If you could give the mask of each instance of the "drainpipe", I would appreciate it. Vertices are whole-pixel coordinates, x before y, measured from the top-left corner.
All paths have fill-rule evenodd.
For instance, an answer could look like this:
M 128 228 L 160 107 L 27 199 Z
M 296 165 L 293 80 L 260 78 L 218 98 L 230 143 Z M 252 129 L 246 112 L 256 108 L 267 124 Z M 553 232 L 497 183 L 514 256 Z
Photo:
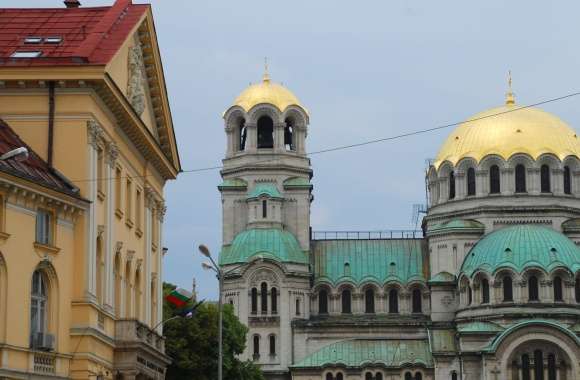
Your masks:
M 49 96 L 49 100 L 48 107 L 49 105 L 48 122 L 48 150 L 47 159 L 48 165 L 51 169 L 53 166 L 53 155 L 54 133 L 54 125 L 55 103 L 55 82 L 50 80 L 48 84 Z
M 463 357 L 458 333 L 455 334 L 457 348 L 458 348 L 460 370 L 459 376 L 460 374 L 460 380 L 463 380 Z

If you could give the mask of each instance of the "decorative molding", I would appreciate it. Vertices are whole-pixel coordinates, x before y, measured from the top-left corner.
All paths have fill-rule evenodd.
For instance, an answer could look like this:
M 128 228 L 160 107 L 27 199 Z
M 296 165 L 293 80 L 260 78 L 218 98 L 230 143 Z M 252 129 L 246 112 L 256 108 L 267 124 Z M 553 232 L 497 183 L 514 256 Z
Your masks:
M 140 42 L 129 49 L 128 59 L 129 71 L 129 77 L 127 89 L 127 97 L 131 105 L 137 114 L 141 116 L 145 108 L 145 93 L 144 88 L 145 82 L 143 57 L 143 53 Z
M 117 145 L 114 141 L 110 141 L 107 145 L 107 149 L 106 162 L 112 167 L 114 167 L 119 155 L 119 149 Z
M 98 225 L 97 228 L 97 238 L 101 238 L 103 236 L 103 232 L 104 234 L 106 228 L 105 225 Z
M 126 259 L 127 262 L 131 262 L 133 259 L 135 255 L 135 251 L 133 250 L 127 250 Z
M 145 204 L 146 208 L 150 208 L 151 209 L 155 208 L 156 204 L 156 196 L 155 192 L 150 186 L 146 185 L 144 187 L 144 194 Z
M 161 223 L 162 221 L 163 223 L 167 208 L 164 201 L 162 199 L 161 201 L 157 201 L 157 206 L 156 210 L 157 210 L 156 214 L 157 218 Z
M 269 285 L 274 284 L 278 284 L 278 279 L 274 272 L 268 269 L 262 268 L 264 269 L 260 269 L 253 274 L 249 283 L 253 286 L 263 282 L 267 282 Z
M 120 253 L 121 250 L 123 246 L 123 242 L 121 241 L 117 241 L 115 245 L 115 253 Z M 128 252 L 130 252 L 129 250 Z
M 87 121 L 87 128 L 88 142 L 95 150 L 99 148 L 98 147 L 99 141 L 103 140 L 104 132 L 103 128 L 99 125 L 97 121 L 91 119 Z

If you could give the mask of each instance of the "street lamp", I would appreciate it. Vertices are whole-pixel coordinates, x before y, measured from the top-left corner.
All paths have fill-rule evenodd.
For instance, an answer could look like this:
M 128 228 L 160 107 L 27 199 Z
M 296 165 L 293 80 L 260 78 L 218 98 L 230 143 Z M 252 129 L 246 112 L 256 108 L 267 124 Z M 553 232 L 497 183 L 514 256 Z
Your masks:
M 28 157 L 28 151 L 26 147 L 18 147 L 20 148 L 13 149 L 7 152 L 0 156 L 0 161 L 7 160 L 13 158 L 18 161 L 23 161 L 27 159 Z
M 245 264 L 239 265 L 224 272 L 214 260 L 207 246 L 201 244 L 198 248 L 201 254 L 209 259 L 209 261 L 202 262 L 202 268 L 206 270 L 211 270 L 215 272 L 219 283 L 218 308 L 219 317 L 218 336 L 218 380 L 223 380 L 223 345 L 222 341 L 223 333 L 223 309 L 222 298 L 223 282 L 224 276 L 242 267 Z

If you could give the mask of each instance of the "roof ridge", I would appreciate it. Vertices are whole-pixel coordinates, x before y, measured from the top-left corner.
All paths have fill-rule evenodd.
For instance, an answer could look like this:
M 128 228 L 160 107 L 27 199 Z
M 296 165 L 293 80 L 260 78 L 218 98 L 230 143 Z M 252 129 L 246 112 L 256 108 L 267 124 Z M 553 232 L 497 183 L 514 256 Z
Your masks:
M 112 28 L 119 19 L 123 12 L 132 4 L 132 0 L 116 0 L 116 1 L 96 25 L 91 30 L 89 35 L 75 51 L 72 55 L 89 59 L 90 56 L 98 46 L 105 36 Z

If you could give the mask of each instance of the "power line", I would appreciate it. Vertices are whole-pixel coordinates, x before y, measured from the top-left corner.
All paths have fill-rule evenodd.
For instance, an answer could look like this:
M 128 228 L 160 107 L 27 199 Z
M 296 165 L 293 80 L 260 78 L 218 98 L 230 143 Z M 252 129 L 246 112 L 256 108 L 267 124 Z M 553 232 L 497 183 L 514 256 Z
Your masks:
M 437 126 L 431 128 L 423 129 L 392 136 L 368 140 L 357 143 L 332 147 L 306 153 L 303 157 L 305 157 L 343 150 L 394 140 L 417 135 L 424 134 L 439 130 L 445 129 L 463 124 L 499 116 L 538 106 L 563 100 L 580 95 L 580 92 L 574 92 L 565 95 L 514 108 L 484 116 Z M 202 172 L 223 169 L 223 165 L 183 170 L 180 173 L 198 173 Z M 73 183 L 86 182 L 111 179 L 118 179 L 116 178 L 86 179 L 72 180 Z M 261 164 L 280 160 L 280 158 L 272 158 L 254 162 L 254 164 Z M 153 175 L 142 175 L 136 176 L 118 177 L 121 178 L 145 178 Z

